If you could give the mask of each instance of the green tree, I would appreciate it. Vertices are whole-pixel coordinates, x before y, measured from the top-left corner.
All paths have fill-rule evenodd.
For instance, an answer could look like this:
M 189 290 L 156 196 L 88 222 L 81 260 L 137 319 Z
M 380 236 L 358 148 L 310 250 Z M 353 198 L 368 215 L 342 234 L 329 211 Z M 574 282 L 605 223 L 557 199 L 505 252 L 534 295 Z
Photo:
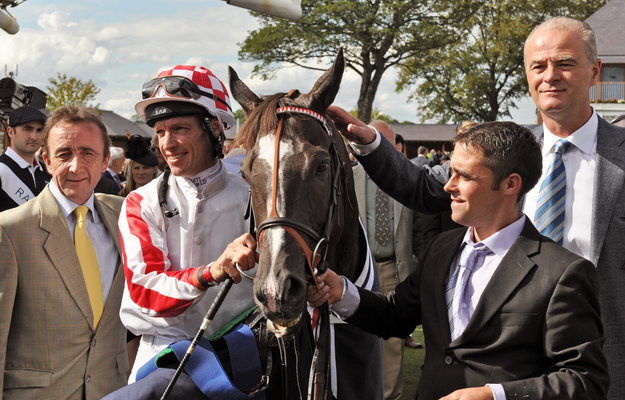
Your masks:
M 49 78 L 50 85 L 47 86 L 48 94 L 46 107 L 51 111 L 63 105 L 78 105 L 98 109 L 99 103 L 94 106 L 88 103 L 95 101 L 96 97 L 101 91 L 91 80 L 84 82 L 74 77 L 69 77 L 65 74 L 57 73 L 57 78 Z
M 302 0 L 303 17 L 297 23 L 260 14 L 253 13 L 260 21 L 261 27 L 250 34 L 241 45 L 238 57 L 244 61 L 262 61 L 253 69 L 253 74 L 269 80 L 279 68 L 289 65 L 324 71 L 323 61 L 334 58 L 340 47 L 343 47 L 346 60 L 346 67 L 358 73 L 361 78 L 360 92 L 357 104 L 358 117 L 367 123 L 371 118 L 372 106 L 383 74 L 390 68 L 401 64 L 410 57 L 417 58 L 427 51 L 456 40 L 446 27 L 446 22 L 430 11 L 438 0 Z
M 235 123 L 237 123 L 241 125 L 245 122 L 247 117 L 242 109 L 238 109 L 233 113 L 234 115 Z
M 430 50 L 422 56 L 413 58 L 401 66 L 397 87 L 400 90 L 416 86 L 410 97 L 417 102 L 422 121 L 452 122 L 457 123 L 467 120 L 480 122 L 491 121 L 510 116 L 511 109 L 516 107 L 516 101 L 527 94 L 523 55 L 524 41 L 533 28 L 547 18 L 562 15 L 584 20 L 605 3 L 605 0 L 530 0 L 526 1 L 508 0 L 458 0 L 447 9 L 441 8 L 434 11 L 455 19 L 455 36 L 463 38 L 443 47 Z
M 387 123 L 388 124 L 398 124 L 399 122 L 398 120 L 390 116 L 383 113 L 382 113 L 377 107 L 372 109 L 371 115 L 371 119 L 369 120 L 381 120 Z M 358 110 L 359 109 L 355 108 L 351 110 L 349 112 L 352 116 L 358 117 Z

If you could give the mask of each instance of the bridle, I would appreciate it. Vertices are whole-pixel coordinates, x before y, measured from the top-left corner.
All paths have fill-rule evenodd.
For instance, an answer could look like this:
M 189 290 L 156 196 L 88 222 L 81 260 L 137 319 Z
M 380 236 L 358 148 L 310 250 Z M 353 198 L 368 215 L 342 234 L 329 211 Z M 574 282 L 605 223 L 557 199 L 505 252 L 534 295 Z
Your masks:
M 299 246 L 306 259 L 309 270 L 309 281 L 317 286 L 316 275 L 326 272 L 327 266 L 327 256 L 331 231 L 338 208 L 338 200 L 341 195 L 341 172 L 345 166 L 339 156 L 331 130 L 327 126 L 326 119 L 317 112 L 303 108 L 286 106 L 276 108 L 276 114 L 280 116 L 275 141 L 274 167 L 272 177 L 271 209 L 267 219 L 255 226 L 253 207 L 250 193 L 246 218 L 250 218 L 250 233 L 258 235 L 259 249 L 264 232 L 268 229 L 279 227 L 284 228 Z M 277 207 L 279 156 L 280 141 L 285 117 L 292 114 L 301 114 L 309 116 L 320 122 L 331 141 L 328 151 L 330 155 L 331 192 L 330 201 L 322 234 L 316 232 L 308 226 L 292 218 L 282 217 L 278 214 Z M 317 323 L 319 335 L 311 364 L 308 393 L 308 399 L 319 400 L 332 398 L 331 381 L 330 336 L 330 326 L 329 307 L 327 303 L 320 307 Z M 300 232 L 311 238 L 316 245 L 313 251 L 301 236 Z M 297 95 L 298 91 L 292 90 L 284 97 L 291 98 Z
M 275 111 L 280 117 L 275 140 L 274 167 L 272 177 L 271 209 L 267 219 L 258 224 L 256 229 L 258 236 L 259 248 L 263 234 L 268 229 L 278 227 L 285 229 L 299 245 L 306 259 L 310 274 L 311 283 L 317 284 L 315 274 L 325 272 L 327 265 L 326 258 L 328 250 L 329 238 L 332 229 L 334 217 L 337 211 L 338 199 L 341 195 L 340 188 L 340 175 L 343 165 L 339 157 L 334 140 L 332 140 L 328 150 L 331 158 L 330 172 L 332 179 L 331 196 L 323 232 L 319 234 L 306 225 L 291 218 L 278 216 L 277 207 L 278 179 L 279 163 L 279 146 L 285 115 L 294 114 L 303 114 L 314 118 L 319 121 L 330 138 L 332 138 L 332 132 L 327 126 L 325 118 L 317 112 L 308 109 L 295 107 L 280 107 Z M 316 243 L 314 250 L 310 248 L 299 232 L 304 233 Z M 292 91 L 287 96 L 292 95 Z M 249 205 L 251 207 L 251 198 Z

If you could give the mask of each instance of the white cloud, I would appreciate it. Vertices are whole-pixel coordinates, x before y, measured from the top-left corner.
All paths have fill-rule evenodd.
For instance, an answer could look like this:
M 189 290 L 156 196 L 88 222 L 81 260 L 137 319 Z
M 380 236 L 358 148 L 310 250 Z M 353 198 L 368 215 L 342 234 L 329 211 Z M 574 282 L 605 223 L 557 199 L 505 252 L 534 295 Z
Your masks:
M 17 35 L 0 35 L 0 47 L 4 61 L 12 71 L 15 64 L 19 64 L 18 82 L 45 90 L 50 77 L 54 77 L 59 72 L 87 81 L 92 80 L 101 90 L 96 101 L 103 107 L 128 117 L 134 114 L 134 103 L 139 100 L 141 85 L 157 75 L 159 71 L 177 64 L 198 64 L 208 68 L 227 84 L 228 64 L 232 66 L 247 85 L 258 94 L 270 94 L 295 88 L 307 93 L 323 72 L 296 68 L 285 68 L 279 71 L 275 79 L 266 82 L 249 76 L 255 64 L 237 60 L 239 44 L 244 41 L 249 31 L 258 28 L 258 22 L 245 10 L 227 5 L 224 1 L 206 0 L 110 0 L 40 0 L 36 2 L 25 2 L 16 9 L 21 28 Z M 396 119 L 418 121 L 415 103 L 406 103 L 409 92 L 395 93 L 394 72 L 388 71 L 382 81 L 374 106 Z M 345 74 L 335 103 L 349 110 L 355 108 L 360 88 L 360 77 L 349 69 Z M 319 67 L 330 67 L 328 60 Z

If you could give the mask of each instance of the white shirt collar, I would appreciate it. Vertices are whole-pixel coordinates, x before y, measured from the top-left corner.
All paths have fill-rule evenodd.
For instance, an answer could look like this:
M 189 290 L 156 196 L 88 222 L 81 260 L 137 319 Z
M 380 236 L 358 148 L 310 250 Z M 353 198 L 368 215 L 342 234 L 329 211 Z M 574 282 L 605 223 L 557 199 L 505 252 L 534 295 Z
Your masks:
M 581 151 L 589 155 L 596 151 L 596 144 L 598 125 L 598 117 L 594 110 L 589 120 L 581 127 L 566 138 L 568 141 Z M 542 153 L 543 157 L 547 156 L 551 152 L 556 141 L 560 140 L 561 138 L 551 133 L 544 123 L 543 128 L 544 133 Z
M 49 184 L 49 188 L 51 192 L 58 204 L 64 217 L 67 218 L 71 214 L 73 215 L 74 210 L 80 205 L 70 200 L 64 195 L 60 191 L 56 186 L 54 181 L 52 179 Z M 88 200 L 83 204 L 88 207 L 91 212 L 92 217 L 94 222 L 98 222 L 98 216 L 95 211 L 94 200 L 94 194 L 92 193 Z
M 503 257 L 512 246 L 525 226 L 525 215 L 521 213 L 516 221 L 500 230 L 482 241 L 482 243 L 490 249 L 496 256 Z M 466 233 L 463 242 L 469 245 L 474 245 L 474 229 L 472 226 Z
M 8 147 L 6 151 L 7 156 L 8 156 L 16 162 L 20 168 L 25 169 L 23 168 L 33 167 L 36 169 L 42 169 L 39 163 L 37 158 L 35 157 L 33 165 L 29 163 L 21 157 L 17 152 L 10 147 Z

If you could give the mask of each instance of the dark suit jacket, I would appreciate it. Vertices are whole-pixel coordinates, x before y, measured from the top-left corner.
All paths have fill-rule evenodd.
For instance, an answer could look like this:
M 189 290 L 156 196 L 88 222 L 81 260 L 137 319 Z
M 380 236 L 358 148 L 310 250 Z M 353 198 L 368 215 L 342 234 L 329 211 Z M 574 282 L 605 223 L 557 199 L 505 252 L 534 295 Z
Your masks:
M 121 190 L 117 190 L 118 187 L 115 181 L 111 178 L 106 178 L 103 173 L 94 190 L 95 193 L 102 193 L 114 195 L 119 195 Z
M 437 399 L 459 388 L 482 386 L 488 383 L 502 383 L 508 399 L 603 399 L 608 387 L 607 366 L 602 352 L 603 332 L 599 311 L 597 274 L 592 263 L 570 252 L 539 234 L 527 218 L 524 229 L 500 264 L 487 286 L 463 334 L 451 343 L 444 290 L 450 266 L 460 247 L 466 228 L 445 232 L 435 238 L 419 261 L 417 269 L 408 279 L 397 286 L 395 292 L 387 297 L 359 289 L 361 301 L 358 311 L 347 321 L 382 337 L 404 337 L 419 324 L 423 325 L 427 352 L 417 395 L 419 399 Z
M 124 284 L 123 268 L 120 257 L 113 283 L 98 326 L 94 328 L 93 312 L 75 248 L 65 220 L 54 197 L 47 186 L 39 196 L 19 207 L 0 214 L 0 399 L 32 399 L 97 400 L 126 384 L 126 372 L 129 367 L 126 345 L 126 330 L 118 317 Z M 95 206 L 115 242 L 117 249 L 121 253 L 117 220 L 123 198 L 96 194 Z
M 124 187 L 119 186 L 111 173 L 107 170 L 102 173 L 102 177 L 107 179 L 114 183 L 117 188 L 118 188 L 117 193 L 119 193 L 122 189 Z

